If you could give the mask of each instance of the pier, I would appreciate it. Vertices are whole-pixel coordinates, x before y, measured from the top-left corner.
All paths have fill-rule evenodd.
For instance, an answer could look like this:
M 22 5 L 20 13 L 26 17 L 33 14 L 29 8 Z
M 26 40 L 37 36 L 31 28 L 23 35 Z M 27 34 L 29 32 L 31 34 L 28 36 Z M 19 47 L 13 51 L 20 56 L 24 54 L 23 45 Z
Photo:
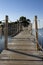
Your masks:
M 8 35 L 6 35 L 6 34 L 9 34 L 5 32 L 5 49 L 2 51 L 2 53 L 0 54 L 0 65 L 43 65 L 43 51 L 42 51 L 39 49 L 38 41 L 37 41 L 38 40 L 38 33 L 37 33 L 38 31 L 36 32 L 36 38 L 34 38 L 34 35 L 32 35 L 32 30 L 31 27 L 33 26 L 29 25 L 28 27 L 23 27 L 23 30 L 18 34 L 15 36 L 11 38 L 11 42 L 8 42 L 8 37 L 7 37 Z M 35 18 L 35 22 L 36 22 L 36 31 L 38 27 L 37 27 L 37 17 L 35 16 L 36 18 Z M 9 29 L 5 27 L 6 29 Z M 8 22 L 8 20 L 6 22 Z M 7 32 L 9 32 L 6 30 Z M 6 25 L 8 27 L 8 26 Z M 8 24 L 8 23 L 7 23 Z M 37 40 L 36 39 L 37 39 Z

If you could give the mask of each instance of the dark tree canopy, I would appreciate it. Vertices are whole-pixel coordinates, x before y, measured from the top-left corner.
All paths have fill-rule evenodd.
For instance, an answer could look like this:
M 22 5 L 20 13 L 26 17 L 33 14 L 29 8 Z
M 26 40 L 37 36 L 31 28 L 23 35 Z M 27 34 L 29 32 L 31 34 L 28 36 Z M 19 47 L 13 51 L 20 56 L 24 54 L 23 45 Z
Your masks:
M 26 19 L 26 17 L 22 16 L 21 16 L 19 20 L 20 21 L 21 21 L 24 27 L 28 26 L 30 23 L 31 22 L 30 19 Z
M 26 21 L 26 17 L 22 16 L 21 16 L 19 20 L 22 21 Z
M 27 19 L 28 22 L 31 22 L 30 19 Z
M 2 23 L 0 20 L 0 25 Z

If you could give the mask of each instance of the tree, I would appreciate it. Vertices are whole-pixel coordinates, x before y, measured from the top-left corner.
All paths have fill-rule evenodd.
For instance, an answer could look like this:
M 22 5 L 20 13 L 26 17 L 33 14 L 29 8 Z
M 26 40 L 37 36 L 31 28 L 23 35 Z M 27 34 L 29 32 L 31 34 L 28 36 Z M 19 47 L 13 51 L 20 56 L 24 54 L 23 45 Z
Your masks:
M 30 21 L 30 19 L 27 19 L 27 21 Z
M 20 21 L 26 21 L 26 17 L 22 16 L 21 16 L 19 20 Z
M 25 27 L 29 25 L 30 23 L 30 19 L 26 19 L 26 17 L 22 16 L 19 18 L 20 23 L 21 22 L 23 23 L 21 24 Z
M 0 25 L 2 23 L 0 20 Z

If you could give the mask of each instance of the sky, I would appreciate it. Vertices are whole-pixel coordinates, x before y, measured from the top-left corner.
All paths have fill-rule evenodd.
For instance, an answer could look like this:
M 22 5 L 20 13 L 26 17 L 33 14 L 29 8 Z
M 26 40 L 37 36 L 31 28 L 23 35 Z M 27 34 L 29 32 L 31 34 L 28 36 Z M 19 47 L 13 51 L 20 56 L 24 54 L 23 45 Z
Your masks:
M 0 0 L 0 20 L 1 20 L 5 19 L 5 15 L 8 15 L 9 16 L 9 20 L 14 21 L 20 18 L 20 16 L 25 16 L 25 17 L 30 19 L 32 22 L 34 20 L 34 16 L 37 15 L 38 16 L 38 20 L 39 20 L 43 21 L 43 0 Z

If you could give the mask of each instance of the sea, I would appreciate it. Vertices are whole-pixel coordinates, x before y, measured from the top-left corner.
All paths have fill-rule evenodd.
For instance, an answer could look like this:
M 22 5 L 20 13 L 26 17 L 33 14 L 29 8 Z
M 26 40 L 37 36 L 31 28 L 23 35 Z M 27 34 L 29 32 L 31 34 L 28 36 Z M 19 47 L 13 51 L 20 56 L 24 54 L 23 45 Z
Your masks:
M 42 47 L 43 49 L 43 28 L 41 29 L 39 29 L 38 32 L 38 39 L 39 43 Z
M 43 29 L 39 29 L 38 32 L 38 39 L 39 43 L 42 47 L 43 49 Z M 5 46 L 4 41 L 5 43 L 5 39 L 4 36 L 0 36 L 0 53 L 4 50 Z M 11 37 L 8 37 L 8 42 L 11 42 Z
M 5 48 L 5 40 L 4 36 L 1 36 L 0 39 L 0 54 Z M 11 42 L 12 40 L 12 38 L 10 37 L 8 37 L 8 42 Z

